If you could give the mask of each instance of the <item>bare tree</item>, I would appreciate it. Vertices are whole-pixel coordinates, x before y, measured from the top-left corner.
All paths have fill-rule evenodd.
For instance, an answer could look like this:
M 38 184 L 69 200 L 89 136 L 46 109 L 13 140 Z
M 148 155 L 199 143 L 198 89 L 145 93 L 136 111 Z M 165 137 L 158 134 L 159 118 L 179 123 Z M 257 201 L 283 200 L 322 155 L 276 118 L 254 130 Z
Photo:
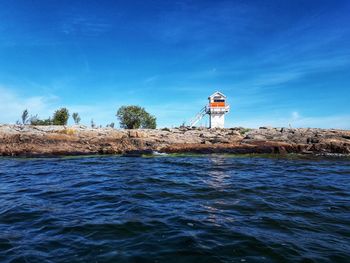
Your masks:
M 22 120 L 22 124 L 24 125 L 28 123 L 29 119 L 29 114 L 27 109 L 25 109 L 22 114 L 21 118 Z
M 73 113 L 72 116 L 76 125 L 78 125 L 80 123 L 81 119 L 78 113 Z

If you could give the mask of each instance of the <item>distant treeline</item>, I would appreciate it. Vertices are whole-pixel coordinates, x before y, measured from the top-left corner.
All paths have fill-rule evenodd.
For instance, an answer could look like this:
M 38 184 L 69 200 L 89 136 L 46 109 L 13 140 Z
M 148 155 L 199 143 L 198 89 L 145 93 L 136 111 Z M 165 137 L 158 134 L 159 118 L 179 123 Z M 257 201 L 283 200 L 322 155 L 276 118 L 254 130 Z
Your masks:
M 120 124 L 120 128 L 133 129 L 143 128 L 150 129 L 156 129 L 156 117 L 150 114 L 142 107 L 136 106 L 130 105 L 132 106 L 123 106 L 119 108 L 116 114 Z M 70 116 L 68 108 L 60 108 L 54 112 L 53 116 L 46 119 L 40 119 L 37 114 L 33 116 L 34 115 L 29 115 L 29 112 L 26 108 L 22 113 L 20 122 L 19 119 L 16 123 L 19 125 L 67 125 Z M 74 112 L 72 115 L 75 124 L 78 125 L 80 124 L 81 118 L 78 113 Z M 95 123 L 92 119 L 90 123 L 92 128 L 101 127 L 95 124 Z M 115 125 L 113 121 L 112 123 L 108 124 L 107 127 L 114 128 Z

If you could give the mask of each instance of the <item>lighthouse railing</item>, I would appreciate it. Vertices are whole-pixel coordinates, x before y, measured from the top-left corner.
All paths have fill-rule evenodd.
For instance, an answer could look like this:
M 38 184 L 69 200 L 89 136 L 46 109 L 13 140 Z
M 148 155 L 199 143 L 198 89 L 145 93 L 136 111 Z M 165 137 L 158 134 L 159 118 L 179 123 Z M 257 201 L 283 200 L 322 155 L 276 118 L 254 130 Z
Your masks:
M 217 113 L 222 112 L 226 113 L 229 112 L 230 108 L 230 107 L 227 103 L 225 106 L 221 107 L 211 107 L 209 104 L 208 109 L 208 113 L 219 112 Z

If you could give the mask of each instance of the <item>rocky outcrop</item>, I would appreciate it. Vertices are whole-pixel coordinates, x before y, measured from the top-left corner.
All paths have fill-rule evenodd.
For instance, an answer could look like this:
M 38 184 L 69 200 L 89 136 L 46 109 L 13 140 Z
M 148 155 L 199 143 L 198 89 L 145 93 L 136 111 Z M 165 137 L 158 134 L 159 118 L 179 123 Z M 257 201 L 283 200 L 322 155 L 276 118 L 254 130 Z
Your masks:
M 329 129 L 306 129 L 302 128 L 296 129 L 263 127 L 258 129 L 231 128 L 227 129 L 184 128 L 149 130 L 118 130 L 110 128 L 101 128 L 95 129 L 82 126 L 40 126 L 0 125 L 0 155 L 7 156 L 39 156 L 62 155 L 101 154 L 125 154 L 136 155 L 140 153 L 149 153 L 153 151 L 172 153 L 182 153 L 186 152 L 199 153 L 267 153 L 283 154 L 292 153 L 315 154 L 350 154 L 350 131 Z

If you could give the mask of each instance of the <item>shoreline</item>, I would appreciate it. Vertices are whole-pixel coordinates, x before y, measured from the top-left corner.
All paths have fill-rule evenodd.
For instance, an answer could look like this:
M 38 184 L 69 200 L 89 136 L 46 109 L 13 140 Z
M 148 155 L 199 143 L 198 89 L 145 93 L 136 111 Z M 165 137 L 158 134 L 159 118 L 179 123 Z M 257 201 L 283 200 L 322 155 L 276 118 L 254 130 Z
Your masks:
M 28 155 L 6 156 L 0 156 L 0 160 L 28 160 L 63 159 L 102 158 L 169 158 L 193 158 L 191 157 L 200 158 L 233 158 L 238 159 L 242 158 L 257 159 L 269 159 L 290 160 L 323 161 L 350 161 L 350 154 L 320 154 L 308 155 L 296 153 L 280 154 L 257 154 L 253 153 L 249 154 L 237 154 L 217 153 L 211 154 L 189 153 L 160 153 L 162 154 L 156 153 L 151 154 L 145 153 L 131 154 L 125 153 L 127 154 L 89 154 L 67 155 Z
M 136 155 L 149 154 L 153 152 L 165 153 L 224 154 L 271 154 L 282 155 L 293 154 L 331 156 L 350 156 L 350 130 L 308 128 L 282 128 L 262 127 L 258 129 L 234 128 L 217 129 L 199 128 L 167 128 L 151 130 L 146 129 L 134 130 L 127 130 L 108 128 L 90 128 L 83 126 L 41 126 L 19 125 L 0 125 L 0 156 L 37 157 L 45 157 L 108 154 Z

